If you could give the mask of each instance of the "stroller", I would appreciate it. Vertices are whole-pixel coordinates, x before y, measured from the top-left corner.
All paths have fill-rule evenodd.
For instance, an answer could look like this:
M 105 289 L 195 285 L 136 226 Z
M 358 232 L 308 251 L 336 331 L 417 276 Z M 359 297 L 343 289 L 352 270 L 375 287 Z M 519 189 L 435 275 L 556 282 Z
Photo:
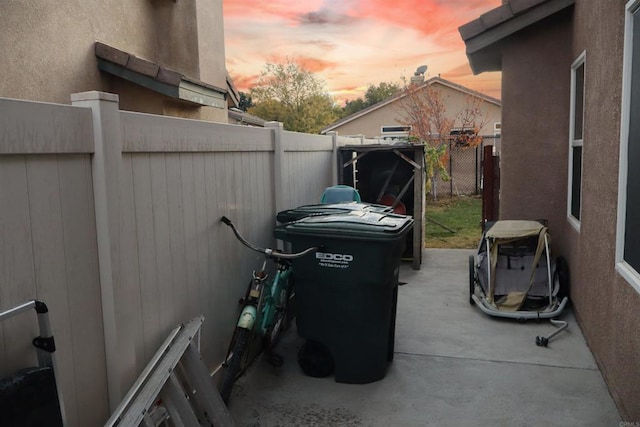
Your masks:
M 469 255 L 469 302 L 476 305 L 482 312 L 491 316 L 516 319 L 522 322 L 531 319 L 548 319 L 558 329 L 547 337 L 536 337 L 536 345 L 546 347 L 550 339 L 568 327 L 567 322 L 553 319 L 561 314 L 568 302 L 569 286 L 569 273 L 567 263 L 563 257 L 552 259 L 549 248 L 549 236 L 545 221 L 509 220 L 502 220 L 487 224 L 478 248 L 477 255 Z

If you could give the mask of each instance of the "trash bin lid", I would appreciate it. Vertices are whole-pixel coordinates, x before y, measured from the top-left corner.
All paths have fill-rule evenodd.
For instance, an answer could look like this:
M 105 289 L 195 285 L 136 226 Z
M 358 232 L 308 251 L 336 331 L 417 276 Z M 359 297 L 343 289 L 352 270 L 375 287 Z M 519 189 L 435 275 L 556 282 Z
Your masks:
M 282 211 L 277 214 L 277 221 L 281 223 L 285 223 L 298 220 L 305 217 L 313 215 L 322 215 L 347 213 L 354 211 L 367 210 L 377 212 L 386 212 L 390 213 L 394 211 L 390 206 L 366 203 L 362 202 L 339 202 L 341 203 L 304 205 L 296 208 Z
M 316 215 L 306 217 L 290 223 L 277 226 L 274 232 L 277 238 L 282 238 L 286 240 L 286 236 L 305 236 L 326 237 L 351 240 L 351 239 L 364 240 L 394 240 L 402 237 L 412 228 L 414 221 L 410 216 L 400 215 L 392 213 L 368 211 L 352 211 L 340 214 Z

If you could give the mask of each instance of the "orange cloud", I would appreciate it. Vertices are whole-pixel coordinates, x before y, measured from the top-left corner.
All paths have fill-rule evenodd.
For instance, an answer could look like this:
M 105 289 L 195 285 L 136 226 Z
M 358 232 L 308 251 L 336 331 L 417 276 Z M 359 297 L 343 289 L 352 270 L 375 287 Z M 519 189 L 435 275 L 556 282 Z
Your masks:
M 234 84 L 238 90 L 244 92 L 248 92 L 251 87 L 255 85 L 260 75 L 246 75 L 238 74 L 230 72 L 230 75 L 232 79 Z
M 276 64 L 281 64 L 291 60 L 299 65 L 303 69 L 310 72 L 315 73 L 327 70 L 336 67 L 339 63 L 318 58 L 315 57 L 305 56 L 279 55 L 275 54 L 269 56 L 267 60 L 269 63 Z
M 448 79 L 454 79 L 464 77 L 469 77 L 473 76 L 469 63 L 464 63 L 449 70 L 443 73 L 442 72 L 442 77 Z
M 330 93 L 339 101 L 361 97 L 368 84 L 377 84 L 382 81 L 399 82 L 400 78 L 411 76 L 418 65 L 429 64 L 429 76 L 441 73 L 443 77 L 494 96 L 499 96 L 500 78 L 488 75 L 472 76 L 464 54 L 464 44 L 457 30 L 459 26 L 500 5 L 503 0 L 370 0 L 269 0 L 224 0 L 224 9 L 227 67 L 238 88 L 246 92 L 255 83 L 266 62 L 277 64 L 286 62 L 289 57 L 324 80 Z
M 322 59 L 309 57 L 298 57 L 297 59 L 301 65 L 304 69 L 310 72 L 318 72 L 333 68 L 338 65 L 336 62 L 328 61 Z
M 331 91 L 330 93 L 338 105 L 343 106 L 345 105 L 346 101 L 352 101 L 363 96 L 365 88 L 358 86 L 350 86 L 336 89 Z
M 356 9 L 352 9 L 351 13 L 388 23 L 401 27 L 409 27 L 426 35 L 439 36 L 440 42 L 449 45 L 462 45 L 462 41 L 457 32 L 457 28 L 463 24 L 477 18 L 480 14 L 501 4 L 501 0 L 477 0 L 473 1 L 461 0 L 395 0 L 391 3 L 387 0 L 361 0 Z

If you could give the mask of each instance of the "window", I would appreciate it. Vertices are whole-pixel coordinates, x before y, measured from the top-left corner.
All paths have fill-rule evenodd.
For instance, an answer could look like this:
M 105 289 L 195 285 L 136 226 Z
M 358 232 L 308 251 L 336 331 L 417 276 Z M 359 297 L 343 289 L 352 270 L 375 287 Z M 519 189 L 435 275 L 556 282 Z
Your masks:
M 580 227 L 582 183 L 582 167 L 584 100 L 585 66 L 585 51 L 573 63 L 571 69 L 571 94 L 570 127 L 569 171 L 568 196 L 568 203 L 567 210 L 569 221 L 578 231 Z
M 405 134 L 409 132 L 411 130 L 411 126 L 405 126 L 395 125 L 393 126 L 382 126 L 381 128 L 381 132 L 384 136 L 384 134 L 395 133 L 401 133 Z
M 621 126 L 618 209 L 616 260 L 616 270 L 640 293 L 640 241 L 639 237 L 640 230 L 640 123 L 637 119 L 640 113 L 640 0 L 633 0 L 628 2 L 626 7 L 625 34 L 621 115 Z
M 391 142 L 399 142 L 406 141 L 408 137 L 411 130 L 411 126 L 395 125 L 388 125 L 386 126 L 381 126 L 381 135 L 383 140 Z
M 454 141 L 456 146 L 461 147 L 468 146 L 472 138 L 477 136 L 477 135 L 474 129 L 453 128 L 450 132 L 450 138 Z

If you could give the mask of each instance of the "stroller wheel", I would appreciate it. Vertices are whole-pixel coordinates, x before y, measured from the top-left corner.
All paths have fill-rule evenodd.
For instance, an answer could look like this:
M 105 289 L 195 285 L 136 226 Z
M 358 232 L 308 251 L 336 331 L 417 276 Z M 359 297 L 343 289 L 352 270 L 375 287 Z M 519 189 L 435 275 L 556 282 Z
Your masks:
M 558 288 L 557 293 L 558 300 L 562 300 L 562 298 L 570 296 L 570 280 L 568 264 L 565 258 L 561 256 L 557 257 L 555 262 L 554 283 Z
M 473 255 L 469 255 L 469 303 L 474 306 L 474 301 L 472 297 L 474 295 L 475 289 L 475 284 L 476 280 L 475 273 L 475 259 Z
M 536 339 L 536 344 L 537 346 L 546 347 L 548 346 L 548 338 L 537 336 Z

